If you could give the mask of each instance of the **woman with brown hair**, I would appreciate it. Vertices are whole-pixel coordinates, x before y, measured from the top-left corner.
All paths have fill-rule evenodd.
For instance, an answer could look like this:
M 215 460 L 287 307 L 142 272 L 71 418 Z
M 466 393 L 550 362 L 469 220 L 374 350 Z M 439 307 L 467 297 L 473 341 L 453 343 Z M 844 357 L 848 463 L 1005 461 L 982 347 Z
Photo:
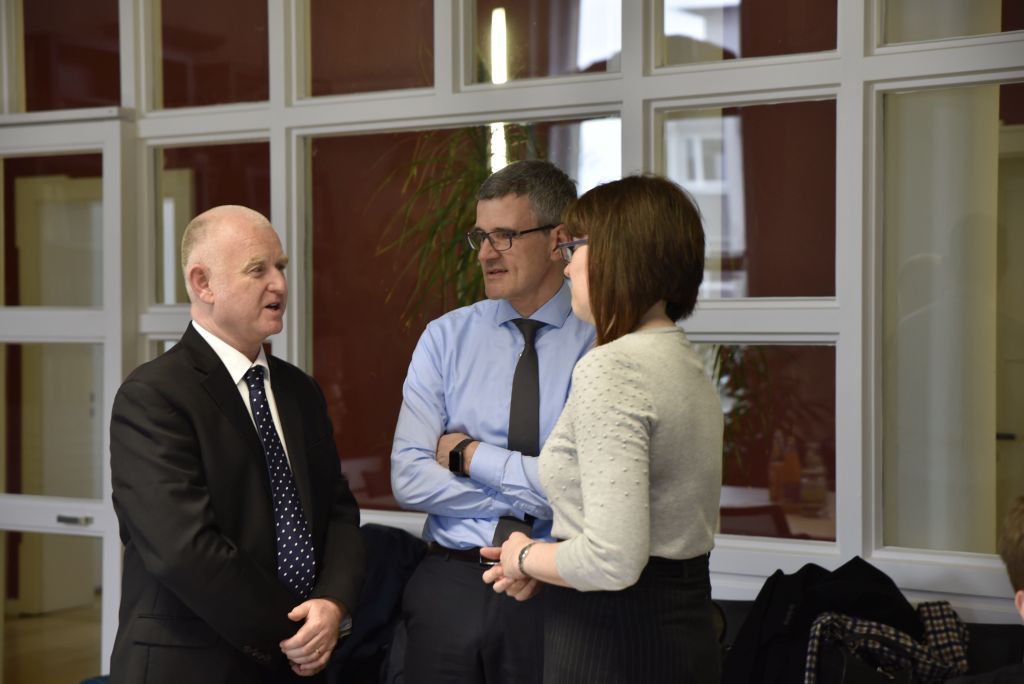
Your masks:
M 577 316 L 596 325 L 597 344 L 575 367 L 569 399 L 540 456 L 541 481 L 554 512 L 553 543 L 532 540 L 516 532 L 498 549 L 485 549 L 484 554 L 501 562 L 483 574 L 496 590 L 526 601 L 544 584 L 549 584 L 545 622 L 545 682 L 718 682 L 720 661 L 712 623 L 708 561 L 717 522 L 720 489 L 723 418 L 717 394 L 678 321 L 692 314 L 703 275 L 704 237 L 700 214 L 691 198 L 673 182 L 655 176 L 634 176 L 593 188 L 568 209 L 565 224 L 573 240 L 559 245 L 572 286 L 572 307 Z

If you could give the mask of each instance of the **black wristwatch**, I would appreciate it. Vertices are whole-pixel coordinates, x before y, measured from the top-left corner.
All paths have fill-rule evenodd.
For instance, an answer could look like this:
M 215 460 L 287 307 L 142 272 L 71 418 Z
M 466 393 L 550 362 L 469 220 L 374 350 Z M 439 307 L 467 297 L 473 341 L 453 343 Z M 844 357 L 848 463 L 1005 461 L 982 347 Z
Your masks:
M 464 469 L 464 451 L 469 444 L 474 441 L 472 438 L 466 438 L 458 443 L 449 453 L 449 470 L 459 476 L 466 476 Z

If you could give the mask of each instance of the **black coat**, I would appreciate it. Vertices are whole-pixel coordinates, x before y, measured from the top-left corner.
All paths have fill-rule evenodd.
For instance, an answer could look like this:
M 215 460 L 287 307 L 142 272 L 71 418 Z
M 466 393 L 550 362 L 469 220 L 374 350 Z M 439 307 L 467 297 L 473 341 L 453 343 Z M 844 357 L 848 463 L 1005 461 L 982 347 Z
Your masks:
M 855 557 L 833 572 L 809 563 L 790 576 L 778 570 L 766 580 L 738 634 L 725 662 L 722 681 L 726 684 L 782 684 L 803 683 L 810 628 L 816 617 L 823 612 L 832 611 L 891 625 L 919 641 L 923 640 L 923 625 L 915 610 L 888 576 L 859 557 Z
M 116 394 L 110 427 L 113 500 L 125 549 L 119 625 L 111 661 L 113 683 L 290 681 L 293 677 L 278 644 L 299 628 L 286 615 L 300 601 L 277 578 L 275 532 L 267 466 L 260 440 L 238 390 L 216 353 L 190 324 L 177 346 L 131 373 Z M 322 393 L 313 378 L 287 363 L 271 356 L 268 362 L 284 438 L 303 510 L 311 526 L 319 576 L 311 597 L 332 597 L 354 610 L 365 566 L 358 508 L 340 468 L 331 425 Z

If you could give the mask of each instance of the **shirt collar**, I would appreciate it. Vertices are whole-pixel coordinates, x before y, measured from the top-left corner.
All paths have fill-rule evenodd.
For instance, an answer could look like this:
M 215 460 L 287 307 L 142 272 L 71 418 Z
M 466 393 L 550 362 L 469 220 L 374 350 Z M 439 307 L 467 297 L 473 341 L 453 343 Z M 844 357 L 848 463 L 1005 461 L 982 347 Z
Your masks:
M 572 312 L 571 301 L 571 292 L 568 280 L 564 280 L 559 290 L 543 305 L 528 318 L 559 328 L 561 328 Z M 500 325 L 522 317 L 507 300 L 503 299 L 498 301 L 495 322 Z
M 255 365 L 260 365 L 264 367 L 265 381 L 269 383 L 270 379 L 269 367 L 263 347 L 261 345 L 256 361 L 252 362 L 242 353 L 193 320 L 192 325 L 195 329 L 211 347 L 226 368 L 234 384 L 238 385 L 242 380 L 246 372 Z

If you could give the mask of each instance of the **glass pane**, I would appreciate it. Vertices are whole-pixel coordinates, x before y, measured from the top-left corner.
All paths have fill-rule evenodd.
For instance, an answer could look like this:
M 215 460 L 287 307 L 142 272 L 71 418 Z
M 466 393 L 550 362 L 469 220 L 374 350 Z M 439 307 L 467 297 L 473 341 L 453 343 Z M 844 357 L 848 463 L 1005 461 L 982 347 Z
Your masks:
M 617 178 L 621 174 L 619 120 L 600 119 L 403 133 L 314 138 L 310 142 L 311 173 L 310 259 L 309 278 L 313 370 L 326 395 L 345 471 L 362 507 L 396 508 L 390 489 L 390 450 L 409 359 L 426 322 L 451 308 L 475 301 L 482 296 L 478 263 L 465 245 L 464 233 L 474 224 L 477 186 L 490 174 L 493 148 L 504 148 L 507 159 L 545 157 L 580 179 L 581 193 L 596 183 Z M 429 235 L 437 235 L 437 249 L 426 243 Z M 387 363 L 367 363 L 367 359 L 387 359 Z
M 177 344 L 178 340 L 177 338 L 173 339 L 168 339 L 152 340 L 149 344 L 149 354 L 148 358 L 152 359 L 168 351 Z
M 9 306 L 102 307 L 102 227 L 102 154 L 98 154 L 7 158 L 3 160 L 3 243 L 0 250 L 3 256 L 2 282 L 3 304 Z
M 826 297 L 835 295 L 835 101 L 827 100 L 711 109 L 662 112 L 663 173 L 687 189 L 695 198 L 703 214 L 707 241 L 705 278 L 699 296 L 706 298 L 761 297 Z
M 659 0 L 658 10 L 662 20 L 663 31 L 658 42 L 657 65 L 663 66 L 836 50 L 837 0 L 773 0 L 769 3 L 750 0 Z
M 269 97 L 267 3 L 248 0 L 175 0 L 161 2 L 162 74 L 162 93 L 157 93 L 157 107 L 173 108 L 244 102 L 266 101 Z
M 25 0 L 17 3 L 21 9 L 24 35 L 23 51 L 25 111 L 35 111 L 120 105 L 120 93 L 118 0 Z
M 697 345 L 719 391 L 725 417 L 721 533 L 755 536 L 793 537 L 835 541 L 835 348 L 826 346 Z
M 103 453 L 102 396 L 102 346 L 90 344 L 0 344 L 0 375 L 3 439 L 0 445 L 7 493 L 87 498 L 100 498 L 102 494 L 102 474 L 106 461 Z
M 3 663 L 2 682 L 79 682 L 100 674 L 101 632 L 101 539 L 91 537 L 17 532 L 0 532 L 0 551 L 3 555 L 2 569 L 7 601 L 1 624 Z
M 882 373 L 885 545 L 992 553 L 1008 504 L 1024 490 L 1024 230 L 1024 83 L 889 94 L 884 99 L 884 168 Z
M 537 0 L 526 3 L 509 3 L 502 0 L 477 0 L 475 4 L 475 20 L 472 46 L 474 71 L 470 76 L 471 82 L 499 84 L 511 80 L 596 72 L 618 72 L 621 48 L 621 0 Z
M 1017 0 L 882 0 L 883 43 L 901 43 L 1024 30 L 1024 4 Z
M 309 0 L 309 49 L 311 82 L 308 92 L 314 96 L 433 86 L 433 0 L 376 0 L 372 2 L 338 2 L 334 0 Z
M 188 303 L 180 263 L 180 245 L 185 226 L 195 216 L 212 207 L 225 204 L 242 204 L 270 217 L 270 201 L 269 142 L 231 144 L 156 149 L 157 234 L 154 242 L 156 249 L 156 302 L 162 304 Z

